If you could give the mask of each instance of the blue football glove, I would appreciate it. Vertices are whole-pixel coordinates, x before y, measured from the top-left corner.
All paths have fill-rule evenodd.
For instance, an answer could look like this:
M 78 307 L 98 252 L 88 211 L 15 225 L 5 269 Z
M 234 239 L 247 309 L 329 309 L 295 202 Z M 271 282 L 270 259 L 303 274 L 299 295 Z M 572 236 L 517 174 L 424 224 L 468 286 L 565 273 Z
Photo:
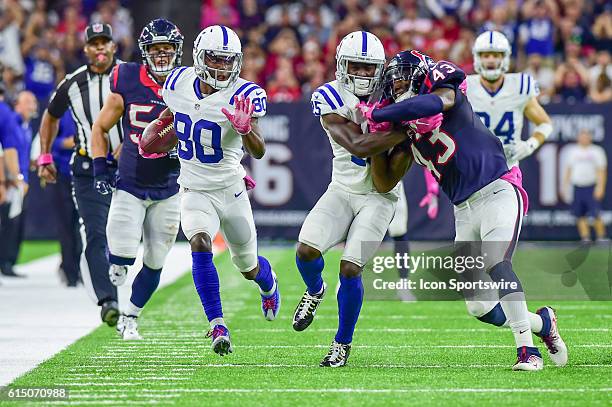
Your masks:
M 179 148 L 175 147 L 169 151 L 168 152 L 168 157 L 172 159 L 177 159 L 179 158 L 178 153 L 178 149 Z
M 94 178 L 94 187 L 97 192 L 103 195 L 111 194 L 113 192 L 115 184 L 113 180 L 113 176 L 110 172 L 107 165 L 106 158 L 102 157 L 98 157 L 93 160 Z

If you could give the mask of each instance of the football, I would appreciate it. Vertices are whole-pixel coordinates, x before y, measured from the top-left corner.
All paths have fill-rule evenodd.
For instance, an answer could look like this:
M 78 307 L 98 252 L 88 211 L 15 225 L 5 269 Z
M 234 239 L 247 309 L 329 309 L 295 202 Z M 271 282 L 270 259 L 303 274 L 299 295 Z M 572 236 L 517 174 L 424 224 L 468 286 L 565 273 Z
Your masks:
M 174 129 L 172 116 L 164 116 L 153 121 L 147 125 L 142 134 L 140 141 L 140 147 L 144 152 L 149 154 L 154 153 L 164 153 L 169 151 L 176 146 L 178 139 Z

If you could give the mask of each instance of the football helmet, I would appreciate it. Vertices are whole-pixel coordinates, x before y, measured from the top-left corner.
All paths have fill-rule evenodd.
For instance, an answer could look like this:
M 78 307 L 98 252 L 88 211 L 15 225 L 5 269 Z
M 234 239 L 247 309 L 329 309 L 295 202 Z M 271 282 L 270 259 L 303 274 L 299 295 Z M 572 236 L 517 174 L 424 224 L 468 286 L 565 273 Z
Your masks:
M 384 48 L 380 40 L 374 34 L 363 31 L 355 31 L 345 36 L 336 49 L 336 76 L 338 83 L 350 92 L 357 96 L 366 96 L 372 94 L 381 80 L 385 62 L 385 53 Z M 349 62 L 373 64 L 377 67 L 373 76 L 360 76 L 348 73 L 348 68 Z
M 385 91 L 385 98 L 390 98 L 398 102 L 409 98 L 418 95 L 421 91 L 425 78 L 434 62 L 430 57 L 416 50 L 405 50 L 395 55 L 391 60 L 384 73 L 384 80 L 383 84 Z
M 176 25 L 170 21 L 165 19 L 155 19 L 148 23 L 143 29 L 138 40 L 138 45 L 140 49 L 142 57 L 144 63 L 152 73 L 164 76 L 168 75 L 173 69 L 181 64 L 184 37 Z M 154 56 L 148 51 L 152 44 L 168 43 L 174 46 L 174 53 L 163 52 Z M 161 58 L 165 61 L 167 57 L 167 63 L 159 64 L 155 64 L 154 57 Z
M 477 73 L 487 80 L 494 81 L 498 79 L 501 75 L 509 70 L 511 50 L 511 47 L 509 42 L 505 35 L 497 31 L 486 31 L 478 36 L 472 49 L 474 62 L 474 68 Z M 480 55 L 485 52 L 498 52 L 504 54 L 497 67 L 490 69 L 484 65 Z
M 237 79 L 241 70 L 243 56 L 241 48 L 241 43 L 237 34 L 229 28 L 221 25 L 214 25 L 203 29 L 197 37 L 194 43 L 193 52 L 193 56 L 195 72 L 198 77 L 213 88 L 218 90 L 231 86 Z

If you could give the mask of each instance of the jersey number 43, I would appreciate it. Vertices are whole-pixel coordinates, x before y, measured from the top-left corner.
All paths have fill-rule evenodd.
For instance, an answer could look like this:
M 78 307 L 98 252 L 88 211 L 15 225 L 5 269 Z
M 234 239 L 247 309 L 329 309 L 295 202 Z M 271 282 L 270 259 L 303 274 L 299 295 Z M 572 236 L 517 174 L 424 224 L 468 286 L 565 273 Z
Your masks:
M 189 115 L 177 112 L 174 116 L 174 126 L 179 142 L 178 154 L 180 158 L 187 160 L 193 159 L 194 157 L 202 163 L 212 164 L 220 162 L 223 158 L 223 152 L 221 148 L 221 137 L 222 129 L 218 124 L 204 119 L 201 119 L 193 123 Z M 213 151 L 210 155 L 205 153 L 204 146 L 210 147 Z
M 418 164 L 427 167 L 438 181 L 440 181 L 442 176 L 440 172 L 436 167 L 447 165 L 456 152 L 456 146 L 454 141 L 450 135 L 439 129 L 437 129 L 427 135 L 427 140 L 434 148 L 436 153 L 434 157 L 425 157 L 414 143 L 418 142 L 416 141 L 411 144 L 411 148 L 414 157 Z M 420 137 L 424 136 L 416 135 Z

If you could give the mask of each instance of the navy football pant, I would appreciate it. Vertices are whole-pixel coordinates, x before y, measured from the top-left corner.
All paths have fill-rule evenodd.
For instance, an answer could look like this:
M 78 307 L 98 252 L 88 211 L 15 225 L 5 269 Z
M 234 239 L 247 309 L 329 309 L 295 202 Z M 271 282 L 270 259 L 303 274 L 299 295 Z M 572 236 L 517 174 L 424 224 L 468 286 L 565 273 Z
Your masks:
M 79 216 L 72 198 L 72 181 L 69 175 L 58 174 L 57 180 L 55 184 L 47 184 L 46 188 L 59 217 L 58 228 L 58 239 L 60 243 L 62 260 L 61 267 L 66 277 L 67 283 L 73 285 L 79 281 L 80 276 L 79 265 L 82 249 L 82 244 L 79 229 Z
M 93 178 L 90 174 L 91 160 L 76 156 L 73 165 L 73 192 L 81 222 L 81 238 L 83 246 L 83 252 L 81 256 L 80 267 L 81 273 L 85 286 L 92 289 L 99 305 L 108 300 L 117 300 L 117 288 L 109 281 L 109 266 L 106 233 L 107 216 L 111 200 L 111 194 L 101 195 L 95 190 Z

